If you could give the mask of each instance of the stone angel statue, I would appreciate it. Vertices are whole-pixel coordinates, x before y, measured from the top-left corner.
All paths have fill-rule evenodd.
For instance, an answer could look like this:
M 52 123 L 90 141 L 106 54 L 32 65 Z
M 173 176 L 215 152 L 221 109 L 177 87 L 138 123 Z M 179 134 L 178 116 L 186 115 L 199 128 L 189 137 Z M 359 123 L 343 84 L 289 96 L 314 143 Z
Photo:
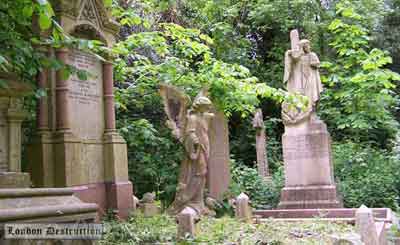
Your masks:
M 167 124 L 172 131 L 173 135 L 183 144 L 185 151 L 185 155 L 180 168 L 179 180 L 174 201 L 168 211 L 171 214 L 177 214 L 182 211 L 185 207 L 191 207 L 200 215 L 208 215 L 213 213 L 206 206 L 205 201 L 209 203 L 209 200 L 205 200 L 205 191 L 207 171 L 210 154 L 210 148 L 208 132 L 210 121 L 215 115 L 211 113 L 212 103 L 207 96 L 207 91 L 203 90 L 197 95 L 192 104 L 190 98 L 177 88 L 166 84 L 161 84 L 160 91 L 168 119 Z

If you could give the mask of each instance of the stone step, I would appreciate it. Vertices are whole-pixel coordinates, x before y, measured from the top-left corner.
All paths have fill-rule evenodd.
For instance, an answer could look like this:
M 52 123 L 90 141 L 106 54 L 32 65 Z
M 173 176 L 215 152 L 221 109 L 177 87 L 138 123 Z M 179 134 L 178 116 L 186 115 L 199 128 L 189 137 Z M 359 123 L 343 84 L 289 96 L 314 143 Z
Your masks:
M 97 212 L 98 208 L 97 204 L 91 203 L 84 203 L 78 198 L 74 196 L 74 192 L 72 188 L 15 188 L 11 189 L 0 189 L 0 224 L 4 223 L 23 222 L 75 222 L 79 221 L 92 222 L 98 219 Z
M 331 209 L 286 209 L 264 210 L 257 210 L 252 213 L 259 218 L 257 219 L 266 220 L 270 218 L 275 220 L 290 221 L 320 220 L 341 221 L 346 221 L 351 223 L 355 223 L 355 213 L 357 209 L 351 208 L 335 208 Z M 387 208 L 373 208 L 372 211 L 376 221 L 379 221 L 387 223 L 392 223 L 395 219 L 391 209 Z

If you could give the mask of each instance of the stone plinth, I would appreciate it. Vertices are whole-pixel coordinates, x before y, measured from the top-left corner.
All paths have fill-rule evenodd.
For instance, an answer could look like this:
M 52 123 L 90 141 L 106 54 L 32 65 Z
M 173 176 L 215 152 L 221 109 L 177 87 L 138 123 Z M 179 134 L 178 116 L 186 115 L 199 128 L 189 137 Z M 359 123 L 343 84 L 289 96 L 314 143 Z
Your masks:
M 57 223 L 62 222 L 74 222 L 79 221 L 94 222 L 97 218 L 97 205 L 90 203 L 84 203 L 74 196 L 73 195 L 73 189 L 67 188 L 39 188 L 35 189 L 27 188 L 20 188 L 16 189 L 0 189 L 0 223 L 16 223 L 21 222 L 25 223 L 42 222 L 53 222 Z
M 285 168 L 285 186 L 281 193 L 281 200 L 278 207 L 281 209 L 297 209 L 320 208 L 340 208 L 341 204 L 337 197 L 337 193 L 333 175 L 333 170 L 331 152 L 331 140 L 325 124 L 319 120 L 312 120 L 303 124 L 290 126 L 286 126 L 282 141 L 283 141 L 283 153 Z
M 355 222 L 356 213 L 357 209 L 352 208 L 337 208 L 333 209 L 287 209 L 265 210 L 258 210 L 254 211 L 254 215 L 258 216 L 263 219 L 269 219 L 271 218 L 286 221 L 300 221 L 317 219 L 320 220 L 337 221 L 341 221 L 350 223 L 354 224 Z M 374 217 L 377 222 L 383 222 L 387 224 L 395 223 L 397 219 L 391 209 L 385 208 L 373 208 L 372 211 Z
M 5 188 L 27 188 L 31 186 L 30 176 L 28 173 L 16 172 L 3 172 L 1 173 L 0 174 L 0 189 Z

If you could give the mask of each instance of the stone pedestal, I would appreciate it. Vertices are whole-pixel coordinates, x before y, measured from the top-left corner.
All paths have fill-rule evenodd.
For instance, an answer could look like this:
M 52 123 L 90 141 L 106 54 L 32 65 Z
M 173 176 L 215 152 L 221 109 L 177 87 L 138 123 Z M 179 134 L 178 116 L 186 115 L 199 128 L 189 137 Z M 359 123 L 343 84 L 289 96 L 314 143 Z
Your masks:
M 278 207 L 281 209 L 301 209 L 324 208 L 337 208 L 342 206 L 337 197 L 337 193 L 333 175 L 333 170 L 331 152 L 331 140 L 325 124 L 320 120 L 316 119 L 297 125 L 286 125 L 282 141 L 283 143 L 283 150 L 285 169 L 285 186 L 282 191 L 281 196 L 281 200 Z

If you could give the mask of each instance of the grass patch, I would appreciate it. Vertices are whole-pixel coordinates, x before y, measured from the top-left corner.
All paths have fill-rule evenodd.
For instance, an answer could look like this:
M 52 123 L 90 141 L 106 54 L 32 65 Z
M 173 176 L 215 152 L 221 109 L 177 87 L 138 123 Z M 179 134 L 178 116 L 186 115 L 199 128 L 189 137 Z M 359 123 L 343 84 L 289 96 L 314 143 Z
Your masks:
M 225 217 L 217 219 L 213 218 L 203 218 L 198 225 L 198 233 L 195 239 L 188 239 L 184 241 L 177 242 L 176 237 L 177 228 L 175 218 L 164 215 L 160 215 L 150 218 L 144 218 L 140 213 L 130 218 L 128 222 L 107 221 L 105 223 L 108 228 L 108 232 L 100 244 L 104 245 L 129 244 L 177 244 L 181 245 L 204 244 L 248 245 L 261 244 L 259 245 L 298 244 L 330 244 L 330 235 L 354 232 L 354 227 L 347 224 L 322 221 L 296 222 L 284 222 L 269 220 L 260 224 L 249 224 L 241 223 L 230 217 Z

